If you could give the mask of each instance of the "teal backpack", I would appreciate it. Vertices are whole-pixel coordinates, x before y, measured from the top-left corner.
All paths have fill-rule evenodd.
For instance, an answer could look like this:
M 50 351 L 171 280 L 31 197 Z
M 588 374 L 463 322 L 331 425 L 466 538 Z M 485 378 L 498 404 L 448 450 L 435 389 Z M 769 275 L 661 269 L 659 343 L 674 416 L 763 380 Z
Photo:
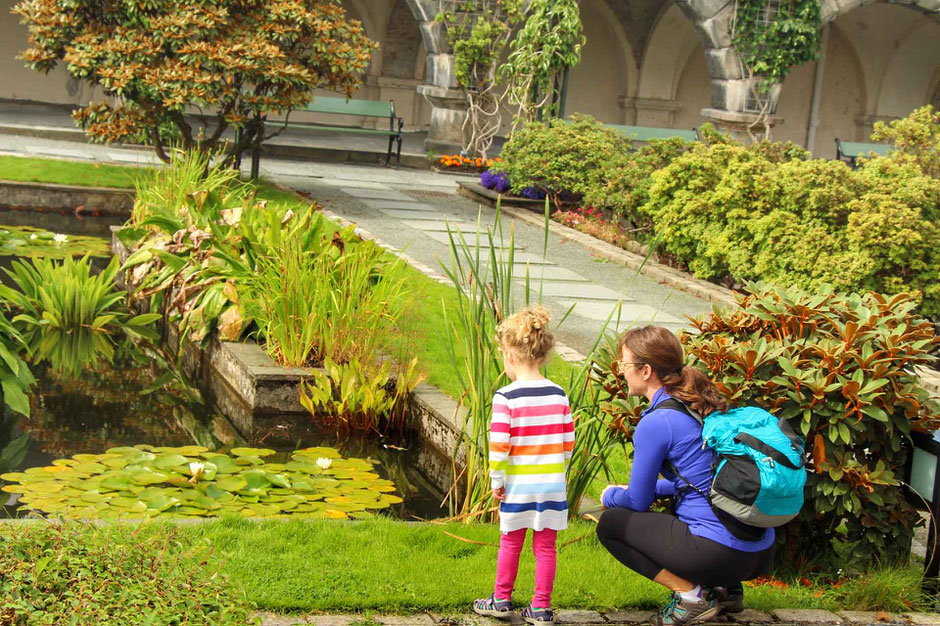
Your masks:
M 762 536 L 765 528 L 781 526 L 795 517 L 803 506 L 806 477 L 804 457 L 804 441 L 799 438 L 787 422 L 758 407 L 745 407 L 710 415 L 703 419 L 677 399 L 671 398 L 657 405 L 655 409 L 670 408 L 686 413 L 702 424 L 703 449 L 710 448 L 715 454 L 711 487 L 707 495 L 686 480 L 673 468 L 674 473 L 690 487 L 708 500 L 719 519 L 737 538 L 751 541 Z

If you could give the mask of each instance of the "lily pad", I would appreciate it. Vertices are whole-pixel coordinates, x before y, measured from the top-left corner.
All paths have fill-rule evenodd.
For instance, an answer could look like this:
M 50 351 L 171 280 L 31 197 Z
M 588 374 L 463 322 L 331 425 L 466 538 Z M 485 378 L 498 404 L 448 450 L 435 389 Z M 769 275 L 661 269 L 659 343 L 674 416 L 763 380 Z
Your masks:
M 238 447 L 240 448 L 234 448 L 230 450 L 231 454 L 237 457 L 263 457 L 272 455 L 276 453 L 274 450 L 261 448 Z
M 311 448 L 293 453 L 286 463 L 265 463 L 262 457 L 269 456 L 273 451 L 261 448 L 236 448 L 229 454 L 213 453 L 200 446 L 167 447 L 121 446 L 97 455 L 83 454 L 67 459 L 58 459 L 51 465 L 0 475 L 8 483 L 1 488 L 8 493 L 17 493 L 24 508 L 43 513 L 106 519 L 117 519 L 161 516 L 180 517 L 200 517 L 233 513 L 248 517 L 280 517 L 295 516 L 322 519 L 359 518 L 402 501 L 393 493 L 394 485 L 374 472 L 371 460 L 343 459 L 332 448 Z M 315 462 L 324 456 L 333 462 L 328 476 Z M 190 467 L 191 462 L 201 463 L 202 471 Z

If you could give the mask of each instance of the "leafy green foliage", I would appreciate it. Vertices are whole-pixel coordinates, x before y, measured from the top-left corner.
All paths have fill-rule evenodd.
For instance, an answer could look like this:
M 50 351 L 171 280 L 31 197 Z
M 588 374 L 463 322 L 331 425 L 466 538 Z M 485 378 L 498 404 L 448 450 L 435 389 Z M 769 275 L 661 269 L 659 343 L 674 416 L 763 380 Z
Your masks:
M 783 528 L 787 546 L 779 556 L 795 564 L 822 557 L 845 568 L 859 569 L 874 563 L 906 562 L 914 529 L 921 519 L 906 501 L 901 482 L 910 447 L 910 431 L 929 431 L 940 427 L 940 407 L 921 386 L 912 368 L 934 362 L 929 353 L 938 343 L 932 324 L 915 315 L 916 300 L 904 293 L 889 298 L 875 293 L 845 296 L 826 288 L 811 294 L 795 289 L 755 288 L 753 295 L 740 298 L 738 309 L 711 314 L 693 323 L 698 332 L 681 336 L 692 364 L 704 370 L 736 404 L 760 406 L 787 420 L 805 440 L 809 459 L 806 504 L 799 518 Z
M 591 206 L 608 208 L 612 211 L 615 218 L 625 221 L 635 228 L 642 229 L 651 229 L 651 221 L 649 216 L 641 212 L 641 207 L 647 202 L 653 172 L 670 164 L 675 158 L 689 150 L 693 144 L 678 138 L 651 141 L 636 151 L 618 151 L 611 154 L 601 166 L 603 172 L 596 183 L 588 187 L 584 195 L 584 204 Z
M 894 158 L 914 162 L 925 175 L 940 179 L 940 111 L 929 105 L 915 110 L 908 117 L 890 122 L 876 122 L 871 140 L 880 142 L 884 141 L 892 143 L 895 147 Z
M 514 29 L 523 18 L 524 0 L 442 0 L 436 20 L 445 24 L 447 40 L 454 59 L 454 76 L 457 84 L 466 94 L 468 106 L 467 115 L 463 126 L 465 150 L 472 156 L 485 158 L 501 123 L 499 86 L 501 77 L 497 70 Z
M 738 0 L 736 7 L 733 41 L 736 50 L 753 75 L 764 77 L 776 83 L 782 82 L 791 68 L 816 59 L 819 52 L 819 30 L 821 26 L 820 4 L 818 0 Z
M 14 411 L 28 417 L 30 413 L 30 406 L 27 391 L 35 380 L 28 366 L 21 355 L 28 347 L 22 335 L 13 325 L 6 314 L 0 314 L 0 387 L 4 405 Z M 8 307 L 10 303 L 4 302 L 4 308 Z M 7 453 L 5 448 L 0 457 Z M 0 293 L 0 298 L 5 297 Z
M 518 108 L 518 120 L 533 121 L 544 112 L 550 116 L 556 113 L 556 100 L 559 95 L 556 91 L 555 84 L 561 72 L 579 63 L 585 39 L 582 33 L 579 4 L 576 0 L 531 0 L 528 4 L 524 22 L 509 44 L 510 52 L 506 62 L 498 68 L 501 80 L 507 84 L 506 96 L 509 104 Z
M 64 60 L 71 75 L 97 87 L 111 102 L 97 101 L 77 110 L 74 116 L 93 140 L 112 142 L 146 135 L 164 160 L 163 137 L 171 126 L 186 148 L 213 152 L 230 126 L 243 130 L 241 141 L 228 147 L 230 156 L 273 135 L 264 133 L 264 119 L 309 104 L 312 90 L 322 88 L 351 93 L 358 85 L 376 45 L 366 37 L 360 22 L 348 19 L 338 2 L 290 0 L 273 4 L 259 0 L 227 0 L 210 3 L 190 1 L 150 0 L 143 2 L 80 0 L 22 1 L 13 8 L 29 29 L 29 47 L 20 55 L 29 67 L 46 74 Z M 185 116 L 191 106 L 216 111 L 208 127 L 194 128 Z
M 417 369 L 417 357 L 393 376 L 390 361 L 385 361 L 381 366 L 363 365 L 359 358 L 353 358 L 340 365 L 328 358 L 323 365 L 323 371 L 315 371 L 311 379 L 301 384 L 300 403 L 315 417 L 323 420 L 338 430 L 356 429 L 383 435 L 403 432 L 408 413 L 407 399 L 426 376 Z
M 156 333 L 152 326 L 159 316 L 154 314 L 132 316 L 125 303 L 125 293 L 114 284 L 121 265 L 115 257 L 101 273 L 93 274 L 89 256 L 78 260 L 67 256 L 62 262 L 36 258 L 32 263 L 15 261 L 8 273 L 16 289 L 0 285 L 0 295 L 15 314 L 12 320 L 28 347 L 29 358 L 34 362 L 49 361 L 54 370 L 75 375 L 101 358 L 111 362 L 114 356 L 116 335 L 156 339 Z
M 374 362 L 404 311 L 405 278 L 402 260 L 389 261 L 384 251 L 373 242 L 360 240 L 350 226 L 328 240 L 323 233 L 323 221 L 318 215 L 306 232 L 284 237 L 278 246 L 263 246 L 257 257 L 253 273 L 245 282 L 243 305 L 248 316 L 255 320 L 272 354 L 282 363 L 296 366 L 321 363 L 328 359 L 342 364 L 357 359 L 361 364 Z
M 900 149 L 889 156 L 867 160 L 855 171 L 837 161 L 805 160 L 805 151 L 787 145 L 755 144 L 748 148 L 731 142 L 695 146 L 653 174 L 647 202 L 639 211 L 655 225 L 655 235 L 662 247 L 700 277 L 720 281 L 730 277 L 738 281 L 758 280 L 815 289 L 826 283 L 843 290 L 872 290 L 887 293 L 913 292 L 922 302 L 922 313 L 933 317 L 940 314 L 940 292 L 935 281 L 940 272 L 940 232 L 937 221 L 940 202 L 940 179 L 928 175 L 920 166 L 921 161 Z
M 489 169 L 507 173 L 514 192 L 529 186 L 534 186 L 544 191 L 560 210 L 563 193 L 584 195 L 606 184 L 607 163 L 623 158 L 630 146 L 628 138 L 585 115 L 573 115 L 570 120 L 553 119 L 549 126 L 536 122 L 529 123 L 514 133 L 501 152 L 502 161 L 496 163 Z
M 0 534 L 0 568 L 5 573 L 0 580 L 4 623 L 15 624 L 55 625 L 73 623 L 118 623 L 127 625 L 202 623 L 237 625 L 256 623 L 244 594 L 231 583 L 218 558 L 208 544 L 189 544 L 178 529 L 171 526 L 142 526 L 132 529 L 121 525 L 105 526 L 71 522 L 62 524 L 4 524 Z
M 403 500 L 394 494 L 394 484 L 374 473 L 371 460 L 345 459 L 333 448 L 307 448 L 295 451 L 286 463 L 265 462 L 263 458 L 276 453 L 272 450 L 260 448 L 233 448 L 228 454 L 213 452 L 202 446 L 160 447 L 140 444 L 133 447 L 115 447 L 102 454 L 78 454 L 69 459 L 57 459 L 53 465 L 4 474 L 2 491 L 22 494 L 18 500 L 26 509 L 61 516 L 96 519 L 171 517 L 186 518 L 236 514 L 245 517 L 269 517 L 279 515 L 294 515 L 306 518 L 337 519 L 369 516 L 368 510 L 384 509 Z

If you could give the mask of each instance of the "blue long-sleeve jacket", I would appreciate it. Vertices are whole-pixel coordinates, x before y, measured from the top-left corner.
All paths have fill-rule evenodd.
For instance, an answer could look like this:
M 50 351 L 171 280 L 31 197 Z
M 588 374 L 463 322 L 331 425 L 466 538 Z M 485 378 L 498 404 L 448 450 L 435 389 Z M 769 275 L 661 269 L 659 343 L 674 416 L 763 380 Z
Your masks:
M 704 493 L 708 493 L 711 484 L 713 452 L 702 447 L 702 427 L 694 418 L 674 409 L 652 410 L 661 402 L 670 397 L 663 387 L 653 397 L 650 408 L 644 411 L 634 433 L 634 454 L 629 486 L 608 489 L 604 495 L 603 504 L 605 508 L 625 508 L 636 511 L 647 511 L 656 498 L 675 495 L 678 486 L 685 484 L 663 465 L 668 462 L 687 480 Z M 690 488 L 685 488 L 676 506 L 676 516 L 688 525 L 692 534 L 713 540 L 731 548 L 744 551 L 759 551 L 771 546 L 775 536 L 773 529 L 768 529 L 759 541 L 744 541 L 734 537 L 718 519 L 705 497 Z

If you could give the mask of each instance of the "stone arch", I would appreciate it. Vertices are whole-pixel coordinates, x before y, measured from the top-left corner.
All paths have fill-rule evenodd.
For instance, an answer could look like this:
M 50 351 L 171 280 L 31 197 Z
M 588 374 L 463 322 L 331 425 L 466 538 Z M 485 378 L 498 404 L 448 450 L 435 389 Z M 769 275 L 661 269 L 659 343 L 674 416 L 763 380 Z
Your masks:
M 861 7 L 872 4 L 877 0 L 821 0 L 821 19 L 823 24 L 829 23 L 839 17 Z M 888 3 L 907 7 L 922 12 L 940 22 L 940 7 L 936 0 L 884 0 Z
M 823 89 L 820 95 L 819 120 L 814 148 L 815 157 L 835 158 L 835 138 L 849 141 L 867 141 L 869 133 L 865 129 L 866 113 L 868 109 L 871 77 L 866 74 L 858 46 L 839 24 L 834 23 L 829 25 L 830 31 L 825 60 Z
M 913 110 L 929 102 L 933 96 L 935 76 L 940 69 L 940 24 L 922 20 L 920 25 L 903 40 L 892 56 L 882 79 L 874 114 L 878 116 L 903 117 L 907 115 Z
M 382 72 L 383 76 L 412 79 L 416 77 L 416 59 L 420 56 L 422 40 L 419 26 L 406 0 L 394 0 L 392 6 L 385 32 L 384 43 L 382 50 Z
M 669 100 L 673 99 L 681 74 L 692 52 L 700 46 L 693 26 L 677 5 L 667 5 L 656 21 L 642 56 L 642 63 L 636 97 L 643 98 Z
M 625 121 L 623 108 L 627 98 L 635 92 L 637 80 L 636 63 L 634 53 L 616 16 L 604 0 L 582 0 L 581 14 L 586 42 L 582 50 L 582 62 L 570 71 L 566 108 L 568 114 L 577 112 L 591 114 L 602 122 L 621 123 Z

